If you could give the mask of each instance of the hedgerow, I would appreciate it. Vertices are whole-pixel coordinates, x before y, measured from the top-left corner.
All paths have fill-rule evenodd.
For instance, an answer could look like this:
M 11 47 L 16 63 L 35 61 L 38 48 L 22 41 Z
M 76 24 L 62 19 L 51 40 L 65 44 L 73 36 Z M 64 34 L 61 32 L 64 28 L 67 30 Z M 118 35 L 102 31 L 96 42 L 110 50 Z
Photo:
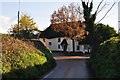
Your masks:
M 54 66 L 55 63 L 53 62 L 51 65 L 49 61 L 48 62 L 48 57 L 46 57 L 45 53 L 42 52 L 33 46 L 33 44 L 27 43 L 23 41 L 19 40 L 7 35 L 3 35 L 2 38 L 2 62 L 1 60 L 2 66 L 2 79 L 5 80 L 10 80 L 12 79 L 17 80 L 21 79 L 19 80 L 30 80 L 36 78 L 40 78 L 41 74 L 42 75 Z M 50 55 L 51 55 L 51 53 L 47 53 Z
M 102 43 L 100 45 L 99 49 L 98 49 L 93 53 L 94 57 L 90 60 L 92 64 L 92 68 L 93 68 L 95 72 L 97 77 L 102 78 L 120 78 L 120 38 L 118 37 L 114 37 L 110 39 L 106 41 L 105 41 Z

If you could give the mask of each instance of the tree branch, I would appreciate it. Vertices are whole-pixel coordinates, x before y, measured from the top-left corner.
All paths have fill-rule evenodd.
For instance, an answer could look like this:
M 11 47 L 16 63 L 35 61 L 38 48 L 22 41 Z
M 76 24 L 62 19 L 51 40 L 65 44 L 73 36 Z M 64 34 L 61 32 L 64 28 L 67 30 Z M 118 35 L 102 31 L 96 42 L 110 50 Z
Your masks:
M 105 14 L 96 24 L 97 24 L 103 20 L 107 15 L 114 6 L 118 0 L 117 1 L 112 4 L 112 5 Z
M 99 4 L 97 8 L 96 12 L 98 12 L 99 8 L 104 0 L 102 0 Z
M 106 5 L 106 2 L 102 7 L 97 13 L 97 14 L 103 10 L 103 9 Z

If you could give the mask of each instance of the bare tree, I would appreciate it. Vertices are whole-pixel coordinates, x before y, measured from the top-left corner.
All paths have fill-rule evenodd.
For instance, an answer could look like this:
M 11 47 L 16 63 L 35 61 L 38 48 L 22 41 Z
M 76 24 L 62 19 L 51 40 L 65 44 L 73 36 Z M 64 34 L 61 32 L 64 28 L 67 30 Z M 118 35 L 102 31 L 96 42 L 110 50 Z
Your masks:
M 106 0 L 101 0 L 98 5 L 94 13 L 92 13 L 93 5 L 93 0 L 89 1 L 90 0 L 81 0 L 82 4 L 84 17 L 85 21 L 84 20 L 85 26 L 85 30 L 89 33 L 86 39 L 87 39 L 88 43 L 89 44 L 90 44 L 94 51 L 95 47 L 95 43 L 94 38 L 95 38 L 94 35 L 95 29 L 94 31 L 94 26 L 97 15 L 101 12 L 103 8 L 106 8 L 104 7 L 108 4 L 104 3 L 102 3 Z M 118 0 L 114 2 L 111 6 L 106 12 L 104 16 L 103 14 L 103 16 L 100 20 L 100 21 L 96 22 L 98 23 L 103 20 L 109 12 L 113 7 Z

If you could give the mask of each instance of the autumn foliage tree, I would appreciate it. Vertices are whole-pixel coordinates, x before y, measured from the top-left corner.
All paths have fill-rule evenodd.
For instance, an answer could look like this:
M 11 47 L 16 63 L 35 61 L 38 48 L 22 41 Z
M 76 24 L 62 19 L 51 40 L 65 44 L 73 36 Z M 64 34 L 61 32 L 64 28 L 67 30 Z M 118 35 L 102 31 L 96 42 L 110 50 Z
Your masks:
M 85 33 L 84 26 L 82 22 L 83 21 L 82 18 L 82 14 L 81 10 L 79 6 L 75 6 L 74 3 L 72 3 L 68 6 L 63 6 L 59 9 L 57 11 L 53 11 L 55 12 L 51 15 L 51 24 L 54 24 L 52 25 L 56 24 L 58 26 L 53 26 L 53 29 L 56 31 L 64 33 L 65 35 L 66 36 L 72 39 L 73 43 L 73 53 L 75 50 L 75 46 L 74 41 L 75 39 L 79 40 L 84 38 L 85 37 Z
M 28 16 L 28 15 L 21 15 L 20 21 L 19 21 L 20 23 L 19 23 L 19 27 L 18 24 L 15 24 L 13 25 L 12 30 L 11 32 L 14 34 L 15 37 L 28 38 L 30 37 L 30 31 L 34 29 L 37 29 L 37 25 L 36 25 L 36 22 L 34 22 L 33 18 L 31 18 L 31 16 Z M 19 35 L 18 35 L 18 32 L 19 32 Z M 18 29 L 19 28 L 19 29 Z M 19 30 L 19 31 L 18 30 Z
M 80 7 L 79 6 L 75 6 L 74 3 L 72 3 L 68 6 L 63 5 L 61 8 L 56 11 L 55 10 L 51 16 L 51 20 L 50 18 L 51 22 L 51 24 L 57 24 L 57 26 L 53 26 L 53 29 L 56 31 L 66 33 L 64 34 L 72 39 L 80 38 L 78 39 L 80 39 L 84 37 L 84 32 L 85 34 L 84 27 L 84 26 L 82 22 L 82 12 L 78 12 L 77 10 L 81 11 L 80 10 Z

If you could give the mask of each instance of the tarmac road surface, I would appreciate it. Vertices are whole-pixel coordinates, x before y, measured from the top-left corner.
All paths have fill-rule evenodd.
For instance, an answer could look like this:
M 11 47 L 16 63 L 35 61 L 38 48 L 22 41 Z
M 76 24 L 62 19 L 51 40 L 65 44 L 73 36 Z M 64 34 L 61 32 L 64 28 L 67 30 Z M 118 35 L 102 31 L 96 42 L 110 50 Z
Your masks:
M 43 80 L 47 78 L 94 78 L 93 72 L 92 71 L 86 63 L 87 59 L 89 59 L 89 57 L 81 56 L 70 56 L 58 55 L 54 55 L 55 61 L 56 59 L 57 66 L 50 72 L 43 77 Z

